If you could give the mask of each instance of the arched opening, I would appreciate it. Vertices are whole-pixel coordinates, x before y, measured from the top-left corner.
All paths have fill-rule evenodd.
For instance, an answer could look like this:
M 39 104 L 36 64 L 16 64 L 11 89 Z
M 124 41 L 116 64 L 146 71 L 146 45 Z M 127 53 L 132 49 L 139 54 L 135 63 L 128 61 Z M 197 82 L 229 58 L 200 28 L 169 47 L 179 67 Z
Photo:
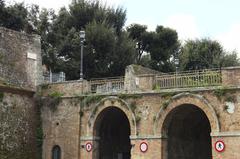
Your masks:
M 94 145 L 93 159 L 130 159 L 131 157 L 130 153 L 131 149 L 130 138 L 130 125 L 127 117 L 124 112 L 120 109 L 116 107 L 108 107 L 103 110 L 98 116 L 94 125 L 94 133 L 93 135 L 95 136 Z
M 210 123 L 205 113 L 201 109 L 196 106 L 188 104 L 184 104 L 173 109 L 167 116 L 164 122 L 162 132 L 166 139 L 163 146 L 163 158 L 166 159 L 211 159 L 212 157 L 211 138 L 210 134 L 211 132 L 211 128 Z
M 60 146 L 56 145 L 55 145 L 52 150 L 52 159 L 61 159 L 61 150 Z

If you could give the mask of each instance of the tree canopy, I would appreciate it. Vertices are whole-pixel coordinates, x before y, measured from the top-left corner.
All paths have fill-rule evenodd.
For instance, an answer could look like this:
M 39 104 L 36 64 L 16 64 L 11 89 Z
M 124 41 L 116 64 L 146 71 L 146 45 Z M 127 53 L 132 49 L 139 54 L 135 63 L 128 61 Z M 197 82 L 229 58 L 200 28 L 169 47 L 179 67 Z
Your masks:
M 79 79 L 80 65 L 80 43 L 79 32 L 84 29 L 86 33 L 86 40 L 84 43 L 84 58 L 83 62 L 84 70 L 84 79 L 99 77 L 119 76 L 124 75 L 124 70 L 126 66 L 135 63 L 155 69 L 164 72 L 175 71 L 174 58 L 180 58 L 180 70 L 199 69 L 239 65 L 239 60 L 237 56 L 237 52 L 226 52 L 223 47 L 219 42 L 209 39 L 204 39 L 188 40 L 184 43 L 179 43 L 178 35 L 175 30 L 160 25 L 156 27 L 155 31 L 148 31 L 147 25 L 137 24 L 132 24 L 125 28 L 126 16 L 126 10 L 120 7 L 115 8 L 102 4 L 99 0 L 91 1 L 86 0 L 72 1 L 68 8 L 62 7 L 57 14 L 51 9 L 39 9 L 39 6 L 33 5 L 27 7 L 22 3 L 16 3 L 13 5 L 6 5 L 4 0 L 0 0 L 0 26 L 23 32 L 38 34 L 41 36 L 41 42 L 43 63 L 54 72 L 65 71 L 68 80 Z
M 147 27 L 145 25 L 135 24 L 131 24 L 127 29 L 129 33 L 129 36 L 136 42 L 137 62 L 138 64 L 145 65 L 147 64 L 147 66 L 160 71 L 165 72 L 173 71 L 173 58 L 177 53 L 179 50 L 180 44 L 178 40 L 178 36 L 176 31 L 172 29 L 161 26 L 157 26 L 155 31 L 147 31 Z M 151 55 L 149 56 L 145 55 L 147 54 Z
M 220 43 L 214 40 L 206 39 L 207 38 L 203 39 L 189 40 L 182 46 L 179 56 L 180 60 L 180 69 L 183 70 L 203 69 L 214 68 L 233 66 L 239 65 L 239 60 L 238 60 L 236 52 L 234 52 L 230 53 L 225 51 Z

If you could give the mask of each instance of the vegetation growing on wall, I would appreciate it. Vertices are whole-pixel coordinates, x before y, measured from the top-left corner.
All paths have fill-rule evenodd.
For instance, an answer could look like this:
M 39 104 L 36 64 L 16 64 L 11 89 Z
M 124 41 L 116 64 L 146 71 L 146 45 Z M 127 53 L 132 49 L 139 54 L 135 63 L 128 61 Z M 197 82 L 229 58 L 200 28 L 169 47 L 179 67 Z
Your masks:
M 170 100 L 167 100 L 163 102 L 162 105 L 162 109 L 166 109 L 170 102 Z
M 236 100 L 236 98 L 234 94 L 235 92 L 236 91 L 227 87 L 222 87 L 218 89 L 215 89 L 213 92 L 216 97 L 220 100 L 222 100 L 230 102 L 235 102 Z
M 38 97 L 38 103 L 40 107 L 41 107 L 45 106 L 50 108 L 53 112 L 56 111 L 57 107 L 61 101 L 61 97 L 65 94 L 58 92 L 53 92 L 49 94 L 47 95 L 49 96 L 43 97 Z
M 81 106 L 84 107 L 89 107 L 91 104 L 99 102 L 99 101 L 105 97 L 104 95 L 90 95 L 82 97 L 81 102 Z
M 142 98 L 142 95 L 140 94 L 118 94 L 117 97 L 118 97 L 125 100 L 128 99 L 135 99 Z

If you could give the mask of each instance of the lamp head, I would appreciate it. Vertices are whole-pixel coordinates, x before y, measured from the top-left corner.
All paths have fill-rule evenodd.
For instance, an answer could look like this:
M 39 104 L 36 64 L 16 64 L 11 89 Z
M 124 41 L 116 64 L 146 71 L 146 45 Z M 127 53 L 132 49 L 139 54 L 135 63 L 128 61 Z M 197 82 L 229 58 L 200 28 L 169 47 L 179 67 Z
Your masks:
M 85 40 L 85 31 L 80 31 L 80 38 L 81 40 Z

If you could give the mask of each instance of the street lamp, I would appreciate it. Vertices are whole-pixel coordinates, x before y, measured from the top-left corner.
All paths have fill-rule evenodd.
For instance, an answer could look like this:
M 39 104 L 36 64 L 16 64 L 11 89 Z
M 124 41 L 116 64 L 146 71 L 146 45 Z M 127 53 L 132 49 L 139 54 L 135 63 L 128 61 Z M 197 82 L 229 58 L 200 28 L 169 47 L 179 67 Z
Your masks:
M 179 59 L 177 58 L 175 58 L 174 62 L 176 71 L 176 75 L 178 73 L 179 63 Z
M 83 78 L 83 46 L 85 39 L 85 31 L 80 31 L 80 39 L 81 53 L 81 57 L 80 72 L 80 79 L 82 82 Z
M 178 77 L 177 79 L 178 74 L 179 62 L 179 61 L 178 57 L 175 57 L 174 62 L 176 70 L 175 77 L 175 82 L 177 88 L 178 86 Z

